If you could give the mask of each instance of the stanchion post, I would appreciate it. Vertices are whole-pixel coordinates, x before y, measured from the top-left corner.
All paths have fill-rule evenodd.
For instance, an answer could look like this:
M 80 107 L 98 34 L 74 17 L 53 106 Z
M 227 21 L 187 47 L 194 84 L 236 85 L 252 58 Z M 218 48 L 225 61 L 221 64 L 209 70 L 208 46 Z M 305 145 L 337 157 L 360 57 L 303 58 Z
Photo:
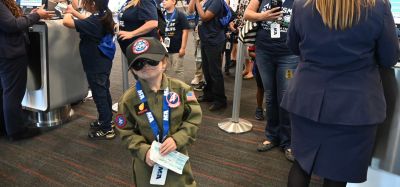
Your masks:
M 234 92 L 233 105 L 232 114 L 232 118 L 230 118 L 226 119 L 219 123 L 218 124 L 219 128 L 229 133 L 242 133 L 250 131 L 252 129 L 252 125 L 249 121 L 242 119 L 239 118 L 240 110 L 241 91 L 242 83 L 242 75 L 241 75 L 243 63 L 244 59 L 243 60 L 244 54 L 244 50 L 247 50 L 243 44 L 243 42 L 239 40 L 238 42 L 237 59 L 235 78 Z
M 127 60 L 124 54 L 121 52 L 122 74 L 123 91 L 124 92 L 129 88 L 129 84 L 128 73 L 129 75 L 128 69 Z M 116 112 L 118 111 L 118 102 L 112 105 L 112 110 Z

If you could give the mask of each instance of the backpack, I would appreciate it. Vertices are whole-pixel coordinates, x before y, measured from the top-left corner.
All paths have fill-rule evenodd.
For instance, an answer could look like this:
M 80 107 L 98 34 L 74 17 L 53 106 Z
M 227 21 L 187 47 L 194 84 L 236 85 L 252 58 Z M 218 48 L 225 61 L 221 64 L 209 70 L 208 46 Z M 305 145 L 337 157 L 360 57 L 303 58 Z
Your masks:
M 220 19 L 219 17 L 219 21 L 222 27 L 227 27 L 232 20 L 232 14 L 231 9 L 227 3 L 226 4 L 225 0 L 221 0 L 223 4 L 223 15 Z

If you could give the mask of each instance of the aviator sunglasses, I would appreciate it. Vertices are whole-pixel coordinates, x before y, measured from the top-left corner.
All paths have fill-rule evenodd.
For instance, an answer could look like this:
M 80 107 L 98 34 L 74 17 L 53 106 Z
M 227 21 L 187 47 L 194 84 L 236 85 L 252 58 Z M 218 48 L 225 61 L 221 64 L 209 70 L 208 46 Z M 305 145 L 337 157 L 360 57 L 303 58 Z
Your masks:
M 145 65 L 146 64 L 150 65 L 151 66 L 157 66 L 160 62 L 161 61 L 156 61 L 145 58 L 139 58 L 141 59 L 137 59 L 132 65 L 132 68 L 137 71 L 141 70 Z

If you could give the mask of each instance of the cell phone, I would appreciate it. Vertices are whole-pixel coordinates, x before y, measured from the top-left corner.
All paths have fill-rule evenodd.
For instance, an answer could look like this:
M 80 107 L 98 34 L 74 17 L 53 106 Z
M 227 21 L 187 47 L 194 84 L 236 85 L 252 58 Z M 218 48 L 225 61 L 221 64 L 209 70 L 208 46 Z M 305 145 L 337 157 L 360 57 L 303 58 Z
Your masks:
M 283 5 L 282 0 L 270 0 L 271 9 L 278 7 L 281 8 L 277 11 L 281 11 L 282 9 L 282 3 Z

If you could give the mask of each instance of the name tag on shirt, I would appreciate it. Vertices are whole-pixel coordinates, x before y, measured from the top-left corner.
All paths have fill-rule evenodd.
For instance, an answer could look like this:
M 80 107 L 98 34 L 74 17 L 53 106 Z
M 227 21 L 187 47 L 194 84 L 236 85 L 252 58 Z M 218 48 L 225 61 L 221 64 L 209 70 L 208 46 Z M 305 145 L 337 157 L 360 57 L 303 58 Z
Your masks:
M 157 164 L 156 163 L 153 167 L 152 173 L 151 175 L 150 184 L 155 185 L 165 185 L 166 180 L 167 176 L 168 169 L 165 168 Z
M 280 24 L 279 24 L 275 22 L 271 24 L 271 38 L 280 38 Z
M 167 36 L 164 40 L 165 47 L 168 47 L 166 48 L 170 47 L 170 38 L 168 37 Z

